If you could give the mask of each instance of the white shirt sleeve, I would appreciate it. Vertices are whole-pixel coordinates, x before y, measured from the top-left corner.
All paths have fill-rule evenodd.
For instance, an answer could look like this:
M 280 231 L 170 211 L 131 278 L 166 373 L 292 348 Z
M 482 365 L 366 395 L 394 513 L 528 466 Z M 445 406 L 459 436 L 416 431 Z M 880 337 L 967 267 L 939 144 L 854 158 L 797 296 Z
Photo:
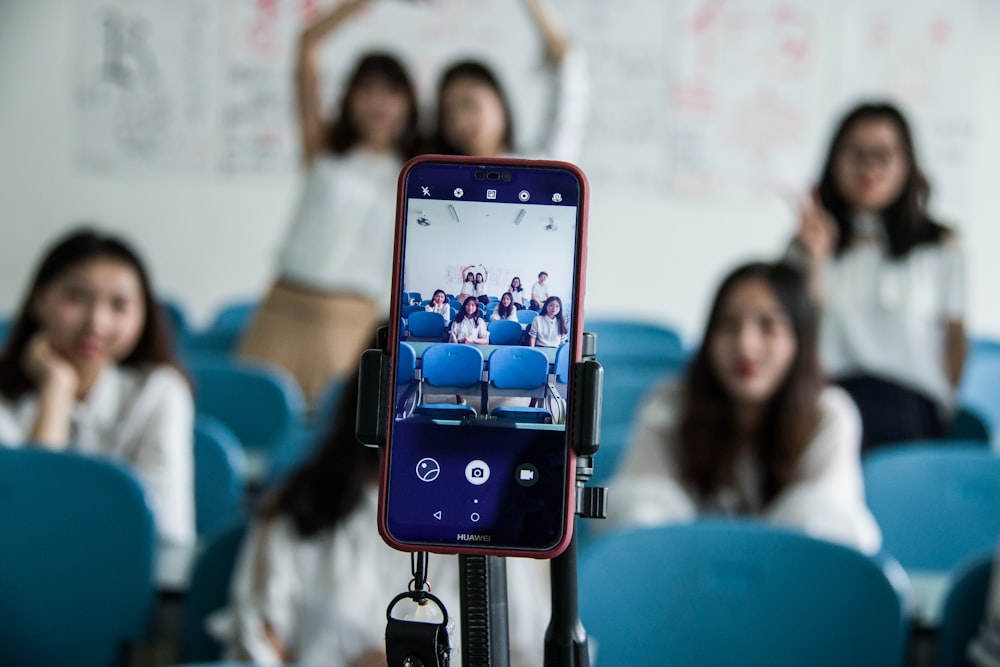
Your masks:
M 608 515 L 606 522 L 609 527 L 648 526 L 693 520 L 697 514 L 696 503 L 680 481 L 679 471 L 669 446 L 675 424 L 679 392 L 674 386 L 663 386 L 650 393 L 640 409 L 636 429 L 621 469 L 612 482 L 609 492 Z
M 148 494 L 161 538 L 178 543 L 192 543 L 195 539 L 193 428 L 194 413 L 192 396 L 186 381 L 174 368 L 164 367 L 152 371 L 145 382 L 133 410 L 143 421 L 137 425 L 136 440 L 127 456 Z
M 232 577 L 229 607 L 210 616 L 208 622 L 211 633 L 225 645 L 227 659 L 241 660 L 246 659 L 258 665 L 280 665 L 281 658 L 268 638 L 264 628 L 269 628 L 284 650 L 288 651 L 292 646 L 290 637 L 295 625 L 294 611 L 295 601 L 300 594 L 302 585 L 294 565 L 294 550 L 295 538 L 289 533 L 294 529 L 289 521 L 281 519 L 254 524 L 248 533 L 240 552 Z
M 778 524 L 801 530 L 814 536 L 842 543 L 870 554 L 876 553 L 881 546 L 881 533 L 865 502 L 860 453 L 861 424 L 857 409 L 847 394 L 839 388 L 829 386 L 820 396 L 821 419 L 816 435 L 802 456 L 799 466 L 800 479 L 782 491 L 764 512 L 765 517 Z
M 942 244 L 941 271 L 941 315 L 942 319 L 953 321 L 960 321 L 964 319 L 966 311 L 966 265 L 964 251 L 958 239 L 949 239 Z
M 541 157 L 570 161 L 578 161 L 583 142 L 589 107 L 589 84 L 586 57 L 581 50 L 570 47 L 554 70 L 553 94 L 551 98 L 543 135 L 544 139 L 540 148 Z

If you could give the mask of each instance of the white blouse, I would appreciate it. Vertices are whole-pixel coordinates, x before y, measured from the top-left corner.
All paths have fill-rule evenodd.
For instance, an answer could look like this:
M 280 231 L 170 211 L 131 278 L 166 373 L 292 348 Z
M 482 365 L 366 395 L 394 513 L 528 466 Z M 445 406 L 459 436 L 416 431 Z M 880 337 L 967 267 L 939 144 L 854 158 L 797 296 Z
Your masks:
M 452 334 L 460 343 L 465 341 L 470 338 L 479 339 L 488 338 L 489 334 L 486 322 L 484 318 L 480 317 L 477 324 L 475 319 L 471 318 L 466 318 L 460 321 L 455 320 L 452 325 Z
M 438 313 L 444 316 L 446 323 L 451 319 L 451 305 L 446 301 L 440 305 L 432 303 L 425 305 L 425 311 Z
M 411 576 L 410 555 L 387 547 L 377 532 L 377 491 L 373 487 L 338 527 L 307 539 L 299 537 L 291 520 L 284 516 L 253 527 L 245 543 L 233 575 L 230 607 L 209 617 L 210 631 L 226 645 L 229 659 L 247 657 L 256 665 L 275 665 L 281 662 L 263 633 L 266 620 L 284 649 L 298 663 L 315 667 L 344 667 L 369 650 L 383 648 L 387 606 L 394 596 L 406 589 Z M 507 561 L 511 664 L 528 667 L 542 664 L 543 639 L 549 613 L 546 562 L 511 557 Z M 460 605 L 457 557 L 430 554 L 427 575 L 434 595 L 441 599 L 456 625 L 451 634 L 452 664 L 460 664 Z M 405 601 L 398 611 L 406 612 Z
M 195 538 L 195 522 L 193 468 L 193 399 L 187 382 L 175 368 L 164 365 L 146 373 L 123 366 L 108 366 L 100 374 L 85 400 L 76 404 L 71 417 L 70 450 L 110 458 L 131 466 L 146 491 L 161 539 L 177 543 L 192 543 Z M 16 447 L 23 446 L 33 428 L 38 408 L 38 395 L 30 392 L 15 403 L 0 399 L 0 443 Z
M 541 313 L 533 318 L 529 327 L 529 336 L 535 338 L 535 345 L 543 347 L 558 347 L 567 341 L 567 334 L 561 334 L 559 330 L 559 322 L 558 318 L 561 317 L 561 313 L 555 318 L 550 318 L 545 313 Z
M 738 463 L 736 480 L 731 487 L 720 489 L 712 498 L 702 498 L 683 483 L 672 450 L 672 433 L 676 425 L 680 403 L 679 390 L 672 385 L 656 390 L 647 397 L 640 412 L 635 436 L 623 466 L 612 484 L 608 516 L 608 526 L 653 525 L 690 521 L 702 515 L 756 515 L 786 527 L 800 530 L 811 535 L 852 546 L 866 553 L 876 553 L 881 545 L 881 533 L 865 502 L 860 457 L 860 418 L 850 397 L 838 387 L 827 387 L 819 397 L 820 421 L 815 436 L 798 461 L 798 480 L 786 488 L 765 507 L 759 495 L 760 472 L 750 457 L 745 457 Z
M 506 317 L 501 316 L 497 307 L 494 308 L 490 317 L 491 321 L 507 320 L 512 321 L 518 321 L 517 314 L 517 310 L 512 306 L 510 314 Z
M 927 244 L 916 247 L 904 258 L 894 261 L 879 242 L 859 243 L 825 265 L 822 276 L 824 307 L 820 330 L 820 355 L 825 368 L 831 376 L 841 378 L 857 374 L 867 374 L 893 381 L 929 397 L 947 411 L 954 406 L 954 392 L 947 377 L 944 364 L 944 324 L 948 321 L 962 321 L 966 309 L 965 260 L 961 247 L 954 239 L 940 244 Z
M 307 173 L 298 207 L 279 256 L 278 267 L 281 276 L 299 285 L 329 292 L 347 292 L 370 298 L 387 314 L 390 300 L 395 221 L 395 193 L 402 162 L 394 153 L 374 153 L 358 147 L 342 156 L 324 156 L 314 162 Z

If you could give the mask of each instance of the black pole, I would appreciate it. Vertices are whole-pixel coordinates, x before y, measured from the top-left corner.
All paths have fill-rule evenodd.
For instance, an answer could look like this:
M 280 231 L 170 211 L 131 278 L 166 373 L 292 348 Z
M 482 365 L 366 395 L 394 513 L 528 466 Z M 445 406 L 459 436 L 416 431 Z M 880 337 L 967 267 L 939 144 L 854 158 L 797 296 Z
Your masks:
M 586 633 L 579 618 L 577 596 L 577 541 L 575 532 L 565 551 L 551 561 L 551 596 L 552 604 L 551 619 L 545 635 L 544 658 L 544 667 L 590 667 Z
M 510 664 L 506 567 L 506 560 L 501 557 L 463 554 L 459 556 L 462 632 L 462 667 L 506 667 Z

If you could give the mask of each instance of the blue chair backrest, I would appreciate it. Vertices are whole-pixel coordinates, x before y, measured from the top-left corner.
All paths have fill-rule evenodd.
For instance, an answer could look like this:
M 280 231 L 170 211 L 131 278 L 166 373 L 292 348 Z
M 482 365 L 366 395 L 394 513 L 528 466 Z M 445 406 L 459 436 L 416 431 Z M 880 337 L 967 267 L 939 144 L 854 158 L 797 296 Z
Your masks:
M 657 357 L 665 354 L 674 357 L 685 352 L 680 335 L 674 329 L 660 325 L 621 319 L 609 319 L 593 318 L 586 321 L 584 330 L 597 335 L 597 355 L 598 360 L 620 356 L 631 358 Z
M 253 450 L 268 451 L 277 448 L 303 420 L 305 413 L 305 401 L 299 387 L 289 374 L 276 366 L 249 363 L 236 360 L 203 360 L 192 364 L 190 369 L 195 389 L 195 405 L 197 412 L 216 418 L 230 428 L 244 447 Z
M 493 351 L 489 357 L 489 378 L 490 384 L 500 389 L 530 389 L 546 383 L 548 376 L 548 360 L 545 354 L 539 350 L 533 348 L 516 346 L 499 348 Z
M 557 381 L 562 384 L 568 384 L 569 380 L 569 344 L 563 344 L 557 349 L 555 358 L 554 369 Z
M 994 553 L 990 552 L 972 558 L 956 572 L 945 597 L 937 633 L 938 667 L 966 667 L 970 664 L 965 654 L 970 642 L 978 632 L 985 619 L 988 598 L 994 566 Z
M 411 313 L 407 319 L 407 325 L 411 336 L 417 338 L 430 338 L 442 336 L 445 330 L 446 323 L 444 316 L 439 313 L 431 312 L 421 310 Z
M 192 568 L 185 603 L 182 631 L 182 654 L 186 662 L 219 660 L 223 654 L 223 646 L 205 630 L 205 620 L 212 613 L 226 606 L 229 600 L 231 575 L 247 532 L 247 525 L 243 522 L 238 522 L 221 529 L 206 539 L 206 544 L 197 557 Z
M 31 448 L 13 449 L 0 448 L 0 652 L 3 664 L 24 667 L 112 667 L 121 664 L 128 644 L 148 638 L 156 599 L 154 580 L 155 525 L 142 486 L 128 469 L 109 460 Z
M 397 361 L 397 373 L 396 382 L 399 384 L 411 382 L 414 378 L 416 367 L 416 354 L 413 346 L 402 341 L 399 346 Z
M 401 313 L 404 318 L 408 318 L 412 313 L 419 312 L 424 312 L 425 310 L 424 305 L 415 304 L 413 305 L 406 305 L 401 309 Z
M 160 301 L 160 306 L 163 312 L 168 327 L 176 345 L 181 346 L 191 333 L 191 329 L 188 316 L 179 301 L 173 299 L 163 298 Z
M 422 377 L 430 386 L 473 386 L 481 381 L 483 366 L 483 357 L 481 351 L 472 345 L 445 343 L 428 347 L 422 355 Z
M 703 522 L 610 534 L 581 555 L 580 616 L 590 636 L 596 640 L 596 667 L 660 665 L 810 667 L 844 666 L 879 667 L 903 664 L 906 628 L 902 598 L 880 565 L 856 550 L 765 524 L 734 521 Z
M 497 320 L 488 322 L 487 328 L 490 334 L 490 343 L 498 345 L 516 345 L 520 343 L 523 331 L 519 323 L 509 320 Z
M 209 327 L 210 331 L 244 332 L 249 325 L 259 306 L 259 301 L 255 299 L 246 299 L 229 302 L 217 310 Z
M 940 442 L 910 446 L 884 446 L 873 451 L 863 459 L 864 484 L 867 502 L 883 533 L 883 548 L 892 555 L 908 570 L 949 572 L 968 557 L 993 548 L 1000 533 L 1000 458 L 979 443 L 968 446 Z
M 530 324 L 534 318 L 538 315 L 537 311 L 534 311 L 526 309 L 519 309 L 517 313 L 518 322 L 522 324 Z
M 199 536 L 204 536 L 242 516 L 247 492 L 247 467 L 246 456 L 239 441 L 230 429 L 221 422 L 206 415 L 196 415 L 194 430 L 195 503 L 197 532 Z
M 958 397 L 960 404 L 971 409 L 983 419 L 994 439 L 1000 438 L 1000 341 L 977 340 L 972 342 L 959 388 Z
M 991 439 L 991 433 L 986 419 L 978 414 L 975 409 L 959 405 L 948 429 L 947 437 L 951 440 L 970 440 L 979 441 L 988 444 Z

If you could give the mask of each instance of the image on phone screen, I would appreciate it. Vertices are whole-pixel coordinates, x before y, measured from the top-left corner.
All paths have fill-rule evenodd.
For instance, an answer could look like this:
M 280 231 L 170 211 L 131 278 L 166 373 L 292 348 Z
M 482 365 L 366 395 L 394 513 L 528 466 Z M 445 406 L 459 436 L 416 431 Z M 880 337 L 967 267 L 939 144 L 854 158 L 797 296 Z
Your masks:
M 400 192 L 403 202 L 398 240 L 396 349 L 383 530 L 393 543 L 492 552 L 546 553 L 568 540 L 568 504 L 572 489 L 572 470 L 567 435 L 567 397 L 579 323 L 582 257 L 584 183 L 575 168 L 518 164 L 459 164 L 430 162 L 418 163 L 404 173 Z

